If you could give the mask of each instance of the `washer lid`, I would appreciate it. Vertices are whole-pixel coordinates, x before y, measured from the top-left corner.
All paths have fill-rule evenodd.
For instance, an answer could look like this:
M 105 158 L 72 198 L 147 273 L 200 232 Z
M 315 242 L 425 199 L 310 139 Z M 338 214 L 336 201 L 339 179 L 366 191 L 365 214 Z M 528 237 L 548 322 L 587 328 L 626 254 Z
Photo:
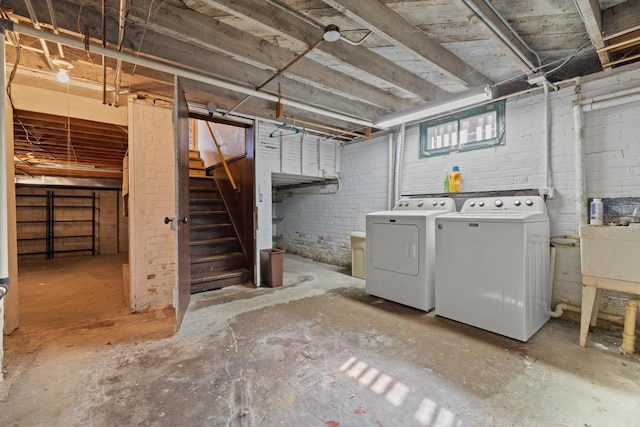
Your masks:
M 427 210 L 395 210 L 393 211 L 383 211 L 368 213 L 366 217 L 376 217 L 380 218 L 385 217 L 394 218 L 414 218 L 435 217 L 450 213 L 449 212 L 440 210 L 439 211 Z
M 548 222 L 549 220 L 548 215 L 537 212 L 509 211 L 491 212 L 484 211 L 486 212 L 463 212 L 451 213 L 439 216 L 438 221 L 448 221 L 467 222 L 471 221 L 494 222 Z

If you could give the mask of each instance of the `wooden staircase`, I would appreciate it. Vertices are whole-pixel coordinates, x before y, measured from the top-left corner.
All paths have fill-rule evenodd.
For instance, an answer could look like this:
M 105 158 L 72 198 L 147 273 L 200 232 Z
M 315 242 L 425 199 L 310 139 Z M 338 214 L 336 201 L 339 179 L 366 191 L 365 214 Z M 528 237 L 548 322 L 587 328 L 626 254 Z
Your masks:
M 190 176 L 189 208 L 190 212 L 190 234 L 191 292 L 195 293 L 243 283 L 249 280 L 250 274 L 248 270 L 244 268 L 245 260 L 240 243 L 218 191 L 216 184 L 211 176 Z
M 189 149 L 189 177 L 196 177 L 200 176 L 201 177 L 206 176 L 206 168 L 198 150 L 193 150 Z

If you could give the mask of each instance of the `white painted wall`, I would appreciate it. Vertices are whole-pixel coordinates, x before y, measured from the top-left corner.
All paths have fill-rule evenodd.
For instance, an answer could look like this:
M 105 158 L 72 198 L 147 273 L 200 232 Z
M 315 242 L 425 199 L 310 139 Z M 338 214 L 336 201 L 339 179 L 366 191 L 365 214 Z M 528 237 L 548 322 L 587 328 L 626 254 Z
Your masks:
M 316 136 L 305 135 L 304 140 L 301 134 L 278 135 L 270 136 L 278 125 L 262 122 L 257 122 L 255 127 L 256 143 L 255 157 L 256 161 L 256 198 L 258 217 L 256 239 L 256 259 L 260 259 L 260 250 L 273 247 L 273 237 L 276 233 L 280 233 L 280 222 L 275 222 L 273 218 L 280 215 L 280 203 L 273 204 L 272 179 L 272 173 L 282 173 L 299 176 L 322 177 L 333 177 L 340 174 L 340 144 L 334 141 L 322 141 Z M 260 278 L 260 269 L 257 265 L 256 277 Z
M 283 197 L 278 214 L 284 218 L 278 225 L 278 230 L 284 234 L 287 249 L 320 260 L 346 266 L 350 264 L 350 231 L 364 231 L 366 212 L 387 209 L 388 135 L 349 145 L 342 150 L 342 189 L 334 196 L 302 194 L 292 191 L 292 198 Z M 424 159 L 419 159 L 419 130 L 417 126 L 407 128 L 401 189 L 402 194 L 438 193 L 442 191 L 444 171 L 457 164 L 463 173 L 463 191 L 508 190 L 542 187 L 544 183 L 544 110 L 543 93 L 536 93 L 508 100 L 506 116 L 506 145 L 479 150 Z M 640 102 L 623 106 L 585 113 L 587 197 L 640 197 L 640 119 Z M 556 199 L 547 201 L 552 236 L 576 233 L 574 170 L 574 138 L 572 104 L 575 97 L 573 86 L 568 86 L 550 94 L 551 183 L 557 190 Z M 633 65 L 583 79 L 582 97 L 586 98 L 640 86 L 640 66 Z M 554 300 L 565 300 L 579 306 L 580 275 L 577 248 L 560 250 L 554 292 Z
M 152 101 L 130 98 L 128 106 L 129 114 L 129 232 L 131 237 L 129 247 L 131 310 L 136 311 L 173 305 L 173 293 L 176 283 L 175 248 L 175 233 L 164 221 L 165 216 L 173 216 L 175 209 L 175 160 L 174 137 L 171 106 L 164 102 L 157 104 Z

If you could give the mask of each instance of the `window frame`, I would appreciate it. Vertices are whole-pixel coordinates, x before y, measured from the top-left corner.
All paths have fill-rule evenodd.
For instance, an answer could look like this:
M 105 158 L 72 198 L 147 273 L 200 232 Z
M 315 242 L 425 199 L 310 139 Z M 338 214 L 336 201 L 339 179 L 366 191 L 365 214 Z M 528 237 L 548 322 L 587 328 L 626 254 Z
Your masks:
M 425 158 L 459 152 L 464 152 L 479 149 L 498 146 L 506 144 L 506 100 L 501 100 L 452 114 L 440 117 L 436 119 L 425 121 L 420 123 L 420 158 Z M 496 125 L 496 136 L 491 138 L 484 139 L 477 141 L 472 141 L 460 144 L 460 133 L 461 123 L 464 121 L 470 122 L 472 118 L 486 115 L 489 113 L 495 113 Z M 455 131 L 456 143 L 449 141 L 449 145 L 433 148 L 429 148 L 429 130 L 433 131 L 439 128 L 455 124 L 456 128 Z M 439 144 L 444 144 L 444 134 L 443 139 Z

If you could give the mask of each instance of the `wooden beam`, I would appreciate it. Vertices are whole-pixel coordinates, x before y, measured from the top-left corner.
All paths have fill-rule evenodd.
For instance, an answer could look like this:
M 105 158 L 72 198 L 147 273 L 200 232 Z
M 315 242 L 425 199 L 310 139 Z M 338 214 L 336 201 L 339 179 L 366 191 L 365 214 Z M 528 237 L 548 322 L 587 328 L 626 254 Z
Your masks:
M 231 78 L 237 83 L 253 87 L 257 86 L 273 75 L 271 71 L 266 71 L 250 65 L 244 64 L 226 56 L 173 39 L 165 35 L 148 30 L 144 37 L 144 46 L 142 52 L 149 53 L 153 55 L 161 54 L 177 63 L 188 64 L 195 68 L 207 70 L 207 73 L 227 80 Z M 327 88 L 319 89 L 303 82 L 280 76 L 268 85 L 263 91 L 277 95 L 278 83 L 281 83 L 281 92 L 283 97 L 327 108 L 356 117 L 365 117 L 374 118 L 387 112 L 388 110 L 354 98 L 347 98 L 339 92 L 331 92 Z M 237 110 L 244 112 L 244 105 Z M 220 89 L 210 88 L 212 93 Z
M 333 57 L 342 63 L 358 69 L 363 73 L 382 80 L 426 100 L 431 100 L 448 95 L 445 91 L 424 79 L 378 54 L 362 46 L 355 46 L 343 42 L 323 43 L 317 49 Z M 315 26 L 295 15 L 286 12 L 280 8 L 264 1 L 258 2 L 251 0 L 199 0 L 204 3 L 259 26 L 272 32 L 308 45 L 320 39 L 324 33 L 323 29 Z M 186 4 L 195 3 L 191 0 L 186 0 Z
M 342 13 L 347 17 L 374 32 L 391 43 L 414 53 L 426 61 L 435 65 L 443 73 L 469 87 L 474 87 L 494 83 L 450 51 L 431 39 L 430 37 L 387 6 L 378 0 L 369 0 L 365 2 L 358 0 L 321 0 L 325 3 Z
M 594 46 L 598 51 L 599 60 L 603 65 L 611 62 L 607 51 L 600 50 L 605 47 L 604 41 L 602 35 L 602 13 L 599 2 L 598 0 L 575 0 L 575 1 L 585 25 L 585 27 Z
M 16 171 L 20 171 L 30 175 L 37 175 L 64 176 L 105 178 L 122 179 L 122 172 L 114 171 L 78 169 L 75 169 L 71 166 L 63 168 L 59 168 L 39 166 L 28 166 L 24 164 L 18 163 L 15 165 Z
M 640 30 L 640 9 L 638 0 L 626 1 L 602 11 L 602 27 L 603 39 L 606 41 L 635 31 Z
M 267 43 L 262 39 L 200 13 L 187 9 L 179 9 L 169 4 L 162 4 L 163 13 L 155 13 L 147 20 L 151 0 L 141 0 L 133 2 L 128 17 L 129 21 L 147 29 L 183 42 L 185 47 L 196 46 L 204 49 L 217 51 L 226 54 L 227 62 L 234 61 L 234 73 L 224 75 L 225 79 L 241 74 L 267 74 L 255 80 L 253 87 L 257 86 L 272 74 L 255 71 L 267 68 L 274 72 L 289 63 L 296 57 L 295 53 L 271 43 Z M 389 110 L 395 110 L 410 107 L 409 102 L 345 73 L 337 71 L 304 57 L 284 74 L 294 76 L 324 91 L 328 86 L 343 96 L 347 95 L 355 99 Z M 228 55 L 245 61 L 245 64 L 231 60 Z M 248 66 L 247 64 L 259 65 L 261 69 Z
M 509 53 L 509 58 L 523 71 L 528 72 L 540 66 L 537 59 L 517 38 L 494 12 L 484 1 L 476 0 L 470 0 L 474 7 L 478 9 L 489 21 L 489 23 L 485 22 L 480 18 L 495 41 L 502 45 Z M 472 13 L 476 13 L 474 9 L 466 2 L 462 2 Z M 512 47 L 504 40 L 502 35 L 504 35 L 514 47 Z M 529 63 L 526 62 L 520 55 L 524 56 Z M 517 49 L 518 53 L 513 49 Z

